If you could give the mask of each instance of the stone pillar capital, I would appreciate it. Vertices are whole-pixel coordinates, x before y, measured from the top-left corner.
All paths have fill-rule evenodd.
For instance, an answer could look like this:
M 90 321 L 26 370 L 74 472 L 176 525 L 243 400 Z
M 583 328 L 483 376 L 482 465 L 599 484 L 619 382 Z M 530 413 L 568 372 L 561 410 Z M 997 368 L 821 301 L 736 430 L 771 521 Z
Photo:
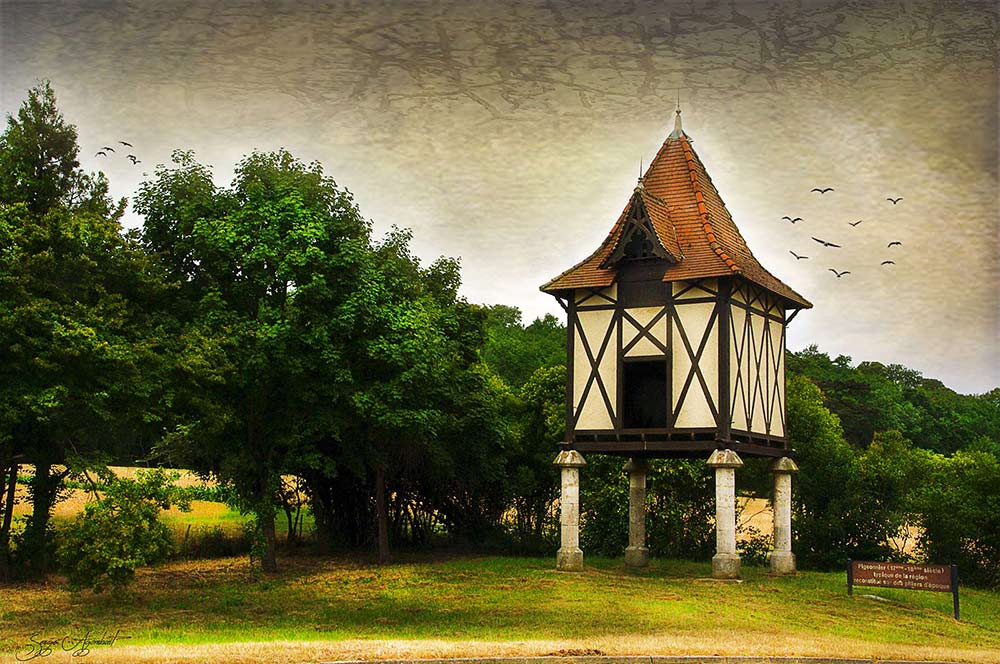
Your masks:
M 772 473 L 778 474 L 781 473 L 794 473 L 798 472 L 799 468 L 791 458 L 787 457 L 782 457 L 772 462 L 770 469 Z
M 553 462 L 554 465 L 564 468 L 580 468 L 586 465 L 586 462 L 580 453 L 575 450 L 562 450 L 557 456 Z
M 738 468 L 744 465 L 740 457 L 734 450 L 728 449 L 717 449 L 712 452 L 707 462 L 707 466 L 715 468 Z
M 647 459 L 643 458 L 633 457 L 626 462 L 623 467 L 623 471 L 630 473 L 636 472 L 641 473 L 647 473 L 649 470 L 649 463 Z

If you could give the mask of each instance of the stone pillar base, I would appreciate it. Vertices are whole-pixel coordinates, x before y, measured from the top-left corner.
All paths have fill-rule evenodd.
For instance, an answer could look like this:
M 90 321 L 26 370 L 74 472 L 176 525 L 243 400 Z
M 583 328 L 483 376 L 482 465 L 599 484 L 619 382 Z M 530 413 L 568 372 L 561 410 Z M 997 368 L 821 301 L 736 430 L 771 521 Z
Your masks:
M 719 553 L 712 557 L 712 574 L 713 578 L 722 579 L 735 579 L 740 577 L 741 560 L 738 554 L 731 554 Z
M 649 565 L 649 551 L 647 547 L 634 547 L 630 546 L 625 549 L 625 566 L 631 568 L 643 568 Z
M 569 549 L 561 548 L 557 551 L 556 558 L 556 569 L 562 571 L 583 571 L 583 554 L 582 550 L 578 548 L 574 549 Z
M 794 574 L 796 570 L 795 555 L 790 552 L 778 552 L 776 551 L 769 554 L 770 573 L 775 574 Z

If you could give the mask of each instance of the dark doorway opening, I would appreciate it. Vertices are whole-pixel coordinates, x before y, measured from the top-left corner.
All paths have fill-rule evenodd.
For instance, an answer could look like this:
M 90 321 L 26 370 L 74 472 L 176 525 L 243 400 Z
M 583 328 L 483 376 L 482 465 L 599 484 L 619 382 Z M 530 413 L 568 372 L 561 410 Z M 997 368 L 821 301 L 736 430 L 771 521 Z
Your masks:
M 665 360 L 624 361 L 623 390 L 623 426 L 628 429 L 663 428 L 667 426 L 667 364 Z

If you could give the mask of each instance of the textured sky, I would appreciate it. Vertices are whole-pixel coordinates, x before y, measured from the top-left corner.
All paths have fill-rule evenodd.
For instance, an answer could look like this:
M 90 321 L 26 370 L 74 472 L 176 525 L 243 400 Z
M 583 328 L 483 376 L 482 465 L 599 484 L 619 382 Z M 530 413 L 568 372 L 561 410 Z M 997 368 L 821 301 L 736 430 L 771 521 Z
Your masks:
M 442 254 L 462 257 L 465 295 L 473 302 L 517 304 L 529 317 L 562 310 L 537 287 L 596 249 L 630 196 L 641 161 L 647 164 L 671 129 L 678 93 L 685 127 L 742 233 L 763 265 L 814 303 L 789 326 L 790 349 L 814 343 L 833 355 L 905 364 L 964 392 L 982 392 L 1000 384 L 1000 208 L 998 204 L 997 7 L 995 2 L 712 2 L 574 1 L 524 2 L 94 1 L 0 0 L 0 112 L 14 112 L 36 79 L 51 79 L 66 118 L 78 125 L 85 168 L 107 172 L 117 195 L 130 196 L 141 179 L 176 149 L 191 149 L 225 184 L 243 153 L 285 147 L 305 160 L 319 160 L 382 231 L 394 224 L 414 229 L 416 250 L 428 260 Z M 121 153 L 96 158 L 95 151 L 118 140 L 130 141 L 142 163 L 133 167 Z M 843 245 L 841 249 L 820 247 L 813 235 Z M 816 186 L 836 188 L 823 196 L 809 191 Z M 793 226 L 780 219 L 785 215 L 805 218 Z M 838 280 L 828 268 L 852 272 Z

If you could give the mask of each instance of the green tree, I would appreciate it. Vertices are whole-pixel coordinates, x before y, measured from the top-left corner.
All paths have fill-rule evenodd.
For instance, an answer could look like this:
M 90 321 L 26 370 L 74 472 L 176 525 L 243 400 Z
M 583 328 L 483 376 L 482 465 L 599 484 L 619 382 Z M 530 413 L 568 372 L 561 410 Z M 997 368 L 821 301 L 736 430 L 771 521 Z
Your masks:
M 266 154 L 254 153 L 239 163 L 230 188 L 216 188 L 209 169 L 196 163 L 191 153 L 175 152 L 173 168 L 158 167 L 153 180 L 141 184 L 135 207 L 145 218 L 142 241 L 180 283 L 176 300 L 165 302 L 175 318 L 177 342 L 173 385 L 177 391 L 175 419 L 161 449 L 175 462 L 212 475 L 233 488 L 245 510 L 254 514 L 266 544 L 261 560 L 264 571 L 276 571 L 275 509 L 283 473 L 301 473 L 329 462 L 316 450 L 320 440 L 338 439 L 347 415 L 346 400 L 352 377 L 345 356 L 345 345 L 354 333 L 370 231 L 348 192 L 339 188 L 318 163 L 304 164 L 285 151 Z
M 30 89 L 16 117 L 8 115 L 6 130 L 0 138 L 0 200 L 6 204 L 23 203 L 32 215 L 42 215 L 53 208 L 61 207 L 92 212 L 102 216 L 109 216 L 114 209 L 108 194 L 108 181 L 102 173 L 87 174 L 79 168 L 76 127 L 66 122 L 58 109 L 55 94 L 47 80 Z M 124 206 L 119 202 L 118 215 Z
M 854 367 L 849 357 L 842 356 L 832 359 L 813 345 L 802 351 L 787 354 L 788 375 L 806 375 L 823 390 L 825 406 L 839 416 L 847 440 L 857 449 L 865 448 L 878 432 L 898 430 L 917 447 L 947 453 L 966 448 L 973 441 L 984 436 L 1000 444 L 1000 409 L 989 395 L 962 395 L 944 386 L 940 381 L 924 377 L 918 372 L 896 364 L 884 365 L 878 362 L 863 362 Z
M 857 367 L 852 366 L 851 357 L 839 356 L 832 360 L 813 345 L 802 351 L 787 354 L 787 368 L 790 375 L 806 375 L 822 390 L 825 406 L 838 415 L 845 439 L 854 447 L 860 449 L 868 445 L 876 432 L 891 430 L 909 431 L 913 428 L 916 416 L 915 410 L 903 397 L 903 388 L 888 377 L 884 366 L 877 363 L 863 363 Z
M 844 438 L 838 417 L 825 408 L 822 391 L 805 376 L 794 376 L 787 382 L 788 435 L 801 471 L 796 476 L 796 486 L 793 495 L 793 530 L 797 539 L 796 552 L 803 564 L 830 569 L 843 565 L 848 558 L 880 559 L 893 556 L 889 539 L 897 534 L 903 522 L 903 499 L 907 485 L 908 444 L 896 433 L 879 438 L 868 452 L 859 453 Z
M 1000 460 L 990 452 L 962 450 L 950 457 L 926 452 L 919 456 L 915 473 L 917 480 L 908 496 L 908 507 L 916 523 L 922 530 L 918 543 L 921 554 L 927 562 L 941 564 L 958 564 L 963 580 L 1000 588 L 1000 476 Z
M 359 326 L 348 356 L 354 381 L 351 397 L 353 429 L 348 437 L 359 444 L 345 449 L 350 457 L 344 464 L 370 480 L 373 491 L 379 560 L 389 557 L 390 515 L 387 485 L 394 483 L 396 497 L 408 495 L 401 485 L 416 483 L 419 494 L 434 501 L 453 530 L 469 532 L 482 528 L 486 513 L 502 511 L 502 505 L 487 506 L 477 497 L 496 493 L 483 491 L 488 484 L 498 485 L 504 467 L 499 455 L 508 433 L 499 416 L 501 405 L 486 372 L 475 369 L 484 340 L 484 311 L 457 296 L 460 283 L 458 262 L 440 258 L 425 269 L 409 250 L 410 232 L 395 229 L 373 248 L 359 300 Z
M 510 498 L 515 513 L 515 534 L 522 543 L 540 546 L 544 543 L 547 522 L 552 520 L 551 508 L 558 495 L 558 473 L 552 465 L 559 442 L 564 441 L 566 419 L 565 400 L 566 368 L 562 365 L 536 369 L 520 389 L 518 395 L 511 394 L 512 404 L 509 417 L 517 423 L 513 447 L 507 456 Z
M 496 305 L 489 308 L 486 324 L 487 340 L 482 355 L 484 360 L 515 390 L 520 388 L 531 376 L 537 368 L 566 365 L 566 328 L 560 321 L 550 314 L 535 319 L 531 324 L 524 326 L 521 312 L 515 307 L 504 305 Z
M 51 88 L 45 83 L 31 90 L 17 117 L 8 116 L 7 128 L 0 138 L 0 324 L 0 464 L 6 489 L 10 487 L 21 463 L 35 466 L 29 490 L 33 510 L 17 552 L 26 572 L 43 573 L 51 561 L 50 513 L 61 483 L 68 471 L 63 468 L 69 455 L 97 458 L 114 451 L 112 447 L 156 415 L 150 405 L 157 401 L 157 323 L 145 306 L 163 290 L 158 273 L 132 236 L 123 233 L 119 221 L 125 201 L 112 205 L 103 175 L 87 176 L 76 167 L 76 130 L 59 115 Z M 0 575 L 8 572 L 11 501 L 6 499 L 0 535 Z

